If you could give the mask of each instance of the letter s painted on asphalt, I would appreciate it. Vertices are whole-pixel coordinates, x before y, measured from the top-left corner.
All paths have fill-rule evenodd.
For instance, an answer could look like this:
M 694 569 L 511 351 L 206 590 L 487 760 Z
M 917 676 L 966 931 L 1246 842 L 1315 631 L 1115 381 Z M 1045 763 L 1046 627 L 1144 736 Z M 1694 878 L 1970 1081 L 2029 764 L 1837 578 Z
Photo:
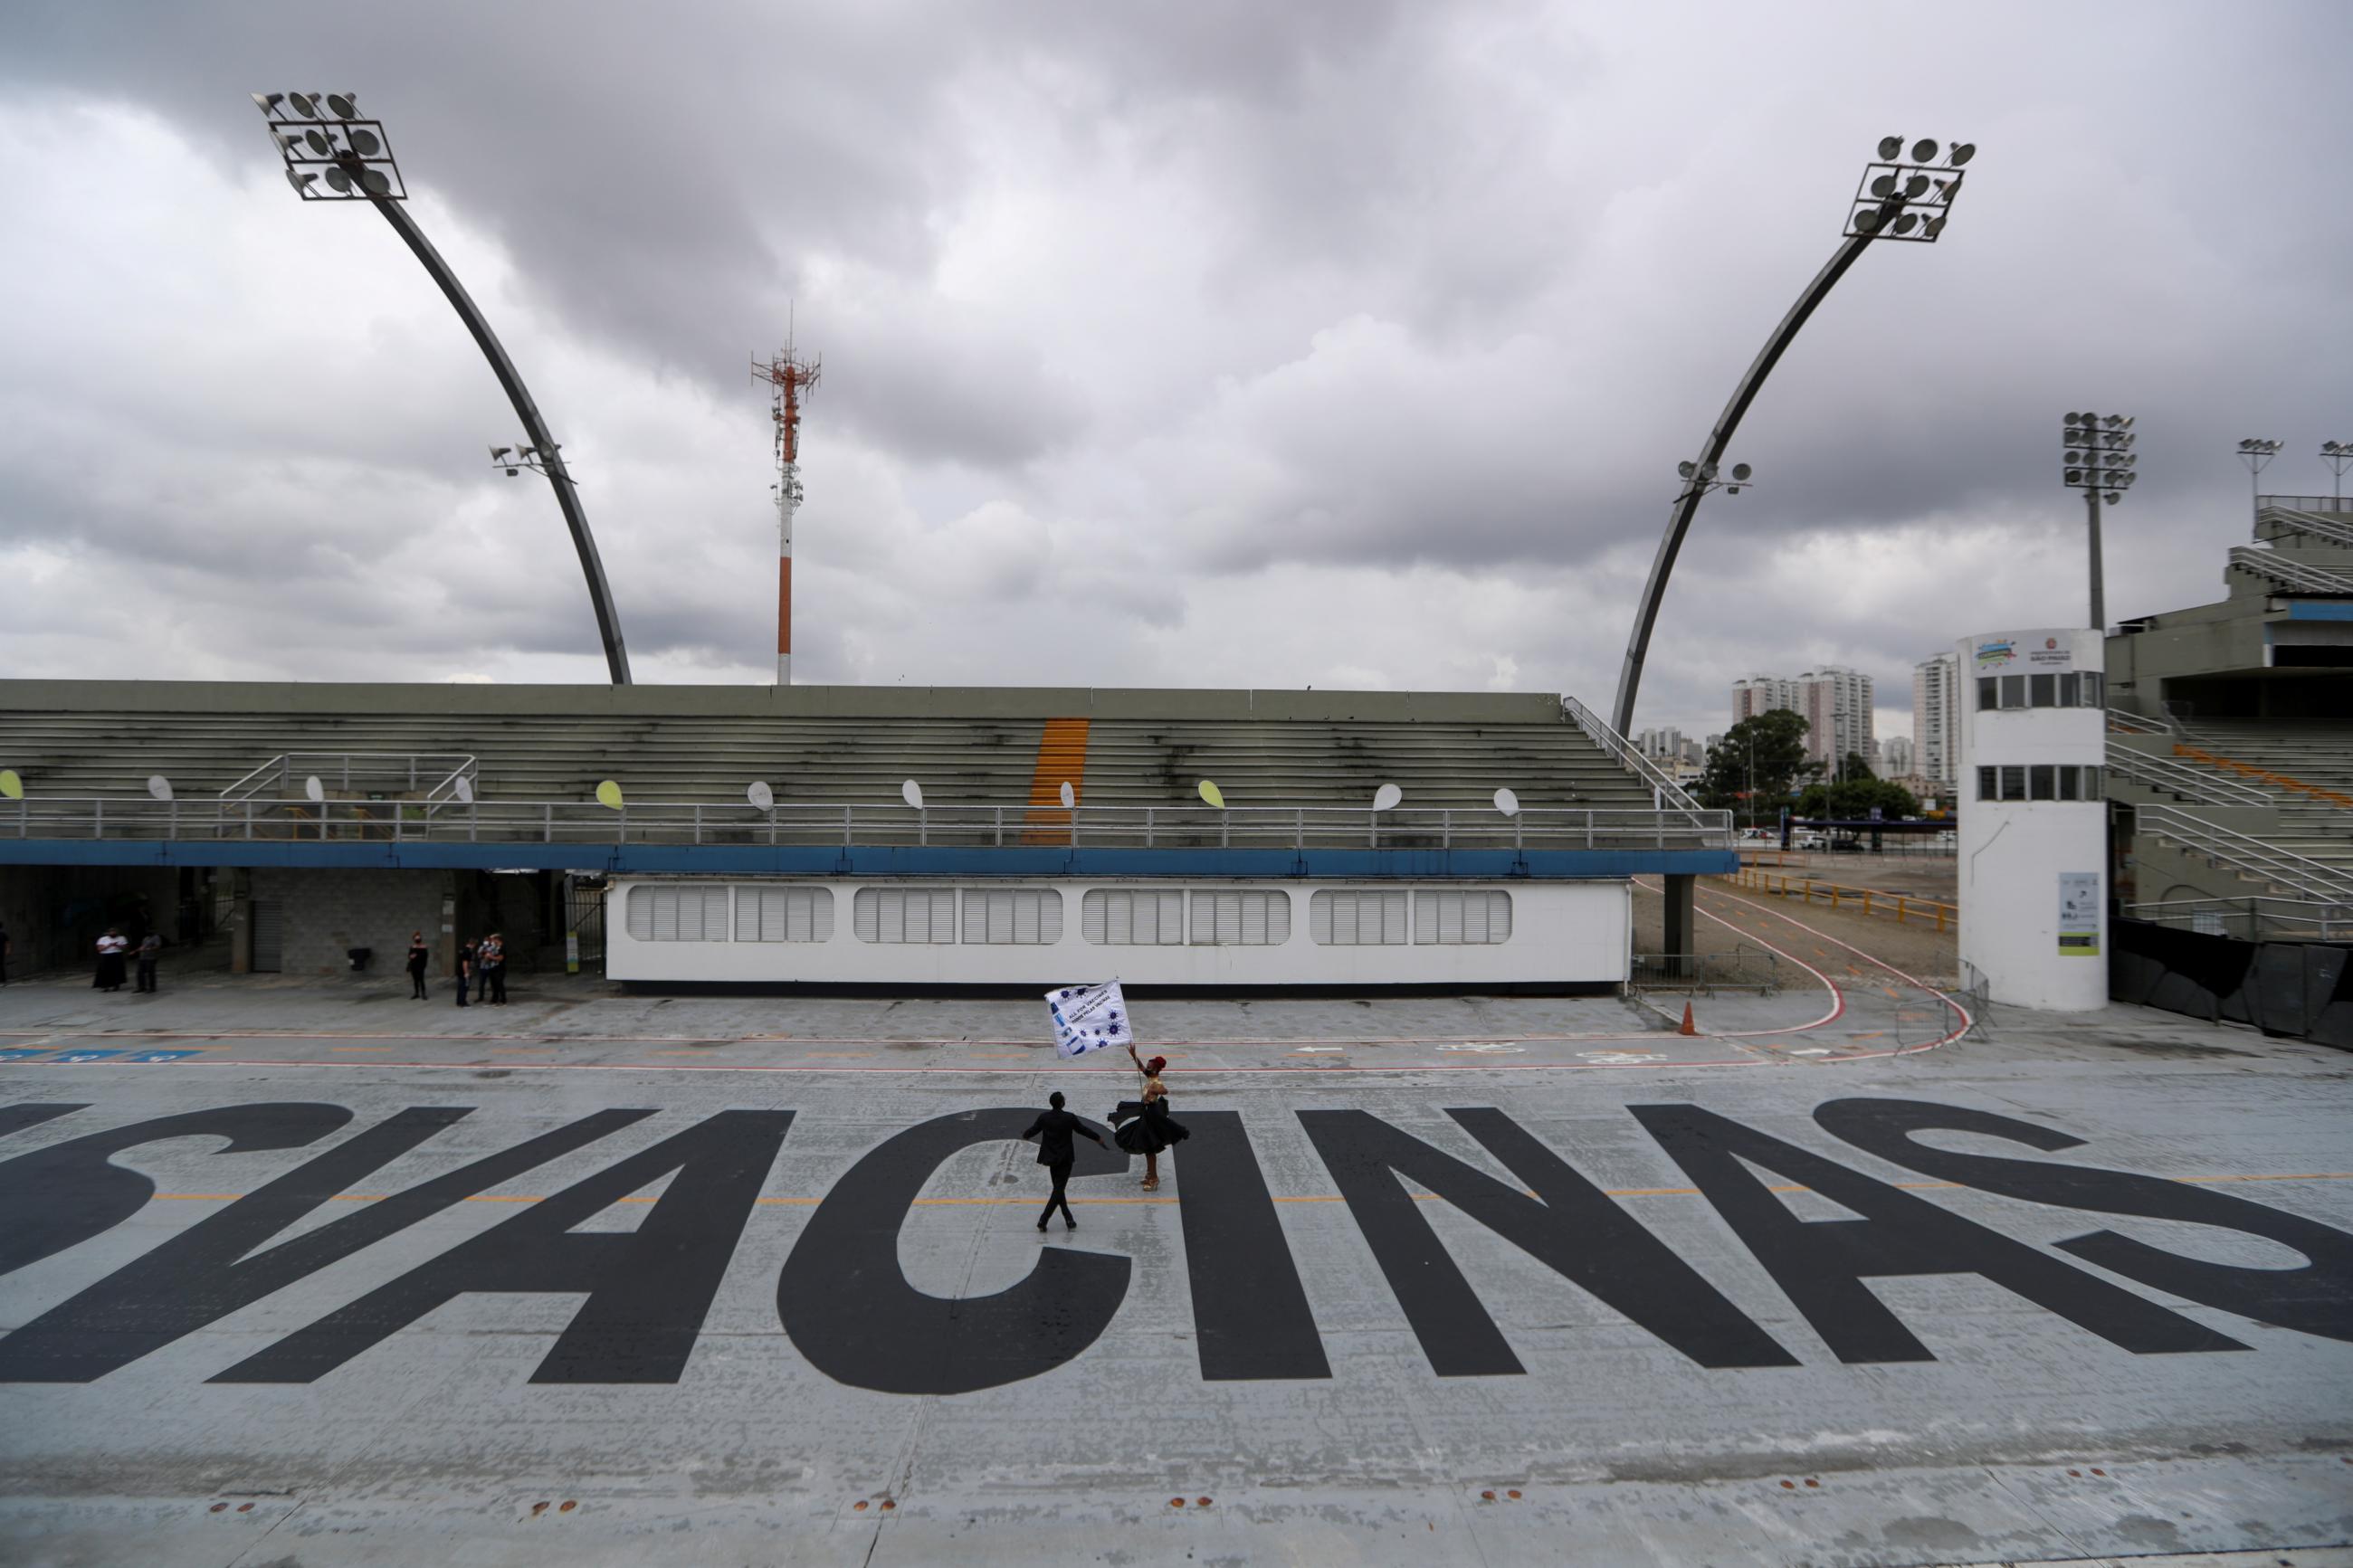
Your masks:
M 1995 1137 L 2050 1152 L 2082 1146 L 2086 1141 L 2060 1131 L 1972 1109 L 1909 1100 L 1855 1098 L 1824 1102 L 1814 1112 L 1817 1124 L 1845 1142 L 1899 1165 L 1988 1193 L 2079 1210 L 2218 1226 L 2276 1242 L 2306 1257 L 2305 1268 L 2284 1269 L 2227 1264 L 2184 1258 L 2109 1230 L 2094 1231 L 2055 1244 L 2077 1258 L 2147 1286 L 2268 1324 L 2342 1341 L 2353 1339 L 2353 1237 L 2330 1226 L 2223 1193 L 2145 1174 L 1955 1152 L 1918 1143 L 1914 1133 L 1947 1130 Z

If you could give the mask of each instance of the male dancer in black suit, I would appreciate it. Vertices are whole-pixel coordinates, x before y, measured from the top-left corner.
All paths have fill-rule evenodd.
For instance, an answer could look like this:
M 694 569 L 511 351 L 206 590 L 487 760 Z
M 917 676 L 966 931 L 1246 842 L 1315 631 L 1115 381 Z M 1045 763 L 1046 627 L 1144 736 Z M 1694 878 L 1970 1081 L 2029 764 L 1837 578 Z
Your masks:
M 1103 1140 L 1078 1117 L 1064 1110 L 1064 1096 L 1058 1091 L 1050 1095 L 1050 1108 L 1040 1113 L 1021 1137 L 1039 1139 L 1039 1163 L 1048 1168 L 1052 1184 L 1050 1197 L 1037 1223 L 1037 1229 L 1043 1234 L 1049 1219 L 1059 1206 L 1069 1229 L 1075 1229 L 1075 1219 L 1067 1203 L 1066 1187 L 1075 1159 L 1072 1134 L 1087 1137 L 1103 1147 Z

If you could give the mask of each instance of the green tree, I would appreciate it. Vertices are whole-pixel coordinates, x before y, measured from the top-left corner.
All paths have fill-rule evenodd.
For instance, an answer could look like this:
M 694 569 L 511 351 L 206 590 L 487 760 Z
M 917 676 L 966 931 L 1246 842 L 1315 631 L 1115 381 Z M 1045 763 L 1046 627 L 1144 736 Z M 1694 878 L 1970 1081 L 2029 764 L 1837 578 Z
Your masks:
M 1804 743 L 1809 726 L 1805 718 L 1788 710 L 1774 710 L 1740 721 L 1710 750 L 1695 795 L 1707 808 L 1736 810 L 1745 823 L 1774 820 L 1794 786 L 1813 778 L 1820 767 L 1807 758 Z
M 1799 817 L 1847 821 L 1867 820 L 1873 807 L 1879 808 L 1883 819 L 1894 820 L 1918 816 L 1920 805 L 1911 792 L 1891 783 L 1869 777 L 1826 784 L 1816 783 L 1803 791 L 1792 812 Z
M 1839 771 L 1841 781 L 1873 780 L 1877 775 L 1862 753 L 1853 752 L 1848 752 Z

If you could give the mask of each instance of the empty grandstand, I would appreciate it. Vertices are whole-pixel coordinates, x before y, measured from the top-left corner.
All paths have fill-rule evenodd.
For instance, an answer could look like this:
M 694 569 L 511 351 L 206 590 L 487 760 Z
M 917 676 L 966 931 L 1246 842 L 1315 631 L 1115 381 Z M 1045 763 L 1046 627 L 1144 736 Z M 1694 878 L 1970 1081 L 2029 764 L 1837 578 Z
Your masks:
M 2257 941 L 2353 939 L 2353 502 L 2316 497 L 2260 497 L 2253 544 L 2232 549 L 2223 575 L 2229 596 L 2218 603 L 2126 622 L 2109 640 L 2109 795 L 2119 807 L 2125 913 L 2166 925 Z
M 728 959 L 630 949 L 628 912 L 615 910 L 609 941 L 641 966 L 627 978 L 966 982 L 987 968 L 905 952 L 889 971 L 846 945 L 821 955 L 763 937 L 761 888 L 821 889 L 849 915 L 865 889 L 916 883 L 982 911 L 977 943 L 1001 946 L 990 933 L 991 890 L 1021 882 L 1080 913 L 1105 888 L 1288 889 L 1306 968 L 1159 955 L 1171 983 L 1313 984 L 1368 978 L 1422 984 L 1623 980 L 1628 877 L 1663 873 L 1685 903 L 1692 874 L 1731 868 L 1728 817 L 1699 810 L 1578 706 L 1548 695 L 977 689 L 406 686 L 0 681 L 0 763 L 21 773 L 26 798 L 0 804 L 0 889 L 14 888 L 17 930 L 85 926 L 135 884 L 151 905 L 190 899 L 221 911 L 242 968 L 317 969 L 421 927 L 440 931 L 443 950 L 488 923 L 550 942 L 583 919 L 577 887 L 649 878 L 725 891 L 728 942 L 758 944 Z M 1386 885 L 1428 891 L 1432 952 L 1381 969 L 1308 954 L 1334 904 L 1316 891 Z M 1514 948 L 1512 974 L 1461 950 L 1461 909 L 1493 907 L 1506 882 L 1561 884 L 1521 907 L 1517 933 L 1469 945 Z M 1175 947 L 1264 945 L 1225 935 L 1220 902 Z M 1593 944 L 1553 924 L 1574 883 Z M 1029 979 L 1000 952 L 989 979 Z M 1403 800 L 1377 811 L 1384 784 Z M 81 893 L 79 921 L 59 915 Z

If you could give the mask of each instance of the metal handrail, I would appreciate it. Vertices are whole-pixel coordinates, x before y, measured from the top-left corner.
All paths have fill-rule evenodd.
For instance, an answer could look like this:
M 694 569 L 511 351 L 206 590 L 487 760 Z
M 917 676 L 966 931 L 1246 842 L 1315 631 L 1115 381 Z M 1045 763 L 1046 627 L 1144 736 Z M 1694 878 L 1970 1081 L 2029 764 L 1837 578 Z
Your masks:
M 1593 741 L 1652 787 L 1655 798 L 1662 807 L 1673 806 L 1691 811 L 1702 810 L 1697 801 L 1583 703 L 1572 696 L 1563 696 L 1561 704 L 1575 723 Z
M 2169 720 L 2162 717 L 2155 719 L 2110 707 L 2105 710 L 2109 731 L 2126 733 L 2164 735 L 2173 732 L 2174 726 Z
M 2230 936 L 2232 921 L 2243 922 L 2247 941 L 2261 940 L 2265 935 L 2306 938 L 2327 942 L 2353 937 L 2353 903 L 2327 900 L 2284 899 L 2264 894 L 2247 897 L 2158 900 L 2120 905 L 2121 915 L 2151 923 Z
M 1398 808 L 1377 814 L 1365 807 L 1259 806 L 1216 809 L 1205 805 L 1039 807 L 1027 804 L 911 808 L 897 803 L 784 803 L 764 811 L 742 804 L 630 803 L 617 811 L 594 802 L 263 799 L 158 801 L 141 796 L 31 796 L 0 806 L 0 835 L 19 838 L 247 840 L 816 846 L 906 845 L 974 847 L 1306 848 L 1490 849 L 1731 848 L 1732 813 L 1692 808 L 1525 808 L 1509 818 L 1492 808 Z
M 2330 595 L 2353 595 L 2353 574 L 2310 566 L 2281 557 L 2277 552 L 2249 546 L 2233 546 L 2229 552 L 2229 564 L 2247 570 L 2293 590 Z
M 2258 838 L 2226 828 L 2168 806 L 2137 806 L 2137 826 L 2155 832 L 2240 873 L 2321 900 L 2353 902 L 2353 879 L 2325 863 L 2277 848 Z
M 2278 799 L 2252 785 L 2242 784 L 2207 769 L 2192 767 L 2174 760 L 2122 747 L 2108 748 L 2105 760 L 2109 773 L 2207 805 L 2276 807 Z
M 2267 520 L 2259 516 L 2257 527 L 2269 521 L 2291 532 L 2326 540 L 2341 544 L 2353 545 L 2353 525 L 2335 521 L 2303 509 L 2281 506 L 2266 509 L 2276 514 Z M 2353 510 L 2353 502 L 2339 503 L 2348 510 Z
M 415 794 L 422 788 L 428 801 L 454 795 L 459 778 L 475 781 L 480 771 L 477 758 L 471 754 L 388 752 L 295 752 L 275 756 L 219 792 L 222 802 L 236 802 L 259 795 L 264 786 L 274 784 L 284 796 L 298 779 L 319 775 L 327 787 L 350 791 L 354 776 L 367 781 L 406 778 L 402 792 Z
M 2353 498 L 2336 497 L 2276 495 L 2263 494 L 2256 498 L 2257 510 L 2276 509 L 2310 512 L 2353 513 Z

